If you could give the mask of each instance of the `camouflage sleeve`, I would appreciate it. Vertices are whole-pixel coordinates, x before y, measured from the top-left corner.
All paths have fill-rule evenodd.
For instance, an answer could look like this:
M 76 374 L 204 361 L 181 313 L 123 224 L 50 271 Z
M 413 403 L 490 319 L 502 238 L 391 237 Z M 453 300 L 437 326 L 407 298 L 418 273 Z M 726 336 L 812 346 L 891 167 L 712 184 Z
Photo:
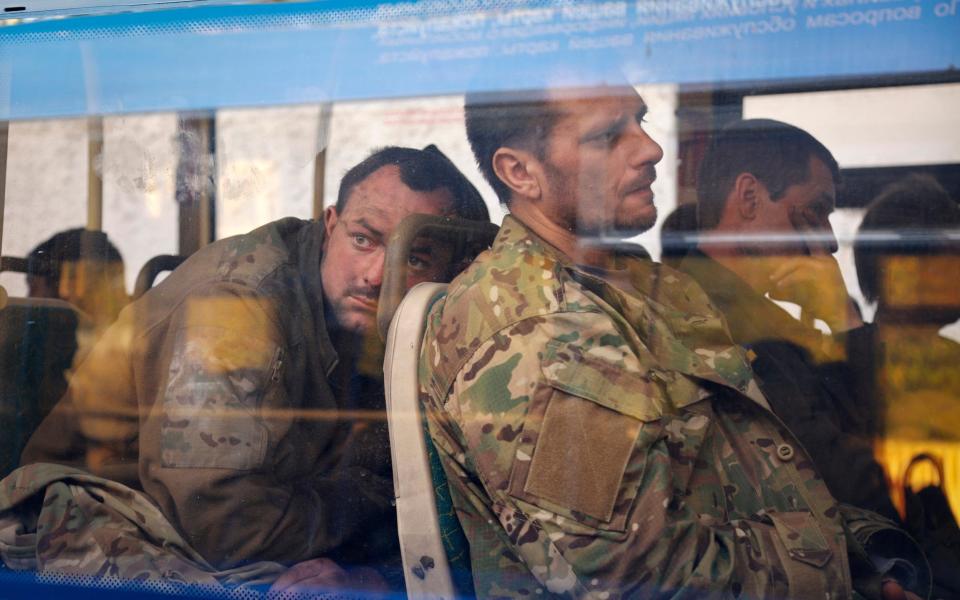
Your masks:
M 904 588 L 914 592 L 924 598 L 931 597 L 932 575 L 929 563 L 918 543 L 897 524 L 883 516 L 849 504 L 839 504 L 848 536 L 847 543 L 851 557 L 851 566 L 855 589 L 866 589 L 879 586 L 883 579 L 892 578 L 899 582 Z M 857 557 L 861 558 L 859 568 L 857 564 Z
M 298 480 L 279 480 L 274 471 L 276 443 L 291 429 L 299 403 L 288 397 L 281 375 L 286 348 L 269 304 L 243 290 L 219 289 L 208 295 L 195 295 L 179 312 L 168 335 L 166 373 L 156 403 L 141 425 L 140 470 L 144 487 L 202 555 L 217 567 L 228 568 L 250 560 L 298 561 L 323 555 L 352 535 L 368 515 L 381 511 L 393 492 L 388 482 L 372 481 L 369 473 L 345 472 L 335 479 L 317 476 Z
M 694 410 L 669 410 L 672 401 L 651 375 L 651 365 L 642 365 L 605 315 L 596 313 L 561 313 L 522 321 L 480 346 L 457 375 L 446 402 L 432 405 L 431 428 L 438 445 L 447 456 L 447 471 L 460 479 L 451 483 L 470 512 L 489 515 L 490 523 L 498 522 L 496 537 L 468 530 L 473 565 L 508 563 L 511 555 L 526 566 L 546 592 L 583 597 L 651 596 L 668 591 L 754 597 L 822 597 L 824 589 L 843 589 L 844 582 L 829 581 L 820 568 L 830 557 L 821 531 L 810 525 L 808 512 L 763 515 L 762 504 L 756 518 L 733 518 L 726 511 L 737 485 L 751 482 L 721 482 L 701 489 L 686 488 L 692 470 L 722 450 L 709 417 Z M 511 589 L 497 573 L 475 573 L 479 596 L 523 596 L 531 592 L 527 586 Z M 692 503 L 683 499 L 695 494 L 705 496 Z

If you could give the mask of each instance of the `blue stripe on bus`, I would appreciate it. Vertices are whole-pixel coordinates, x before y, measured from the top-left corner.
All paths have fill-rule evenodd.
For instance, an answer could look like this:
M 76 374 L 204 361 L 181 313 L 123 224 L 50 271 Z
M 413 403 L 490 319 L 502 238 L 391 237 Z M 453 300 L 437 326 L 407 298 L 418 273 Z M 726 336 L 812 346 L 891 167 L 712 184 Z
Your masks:
M 956 67 L 960 54 L 960 0 L 933 1 L 899 0 L 861 3 L 842 0 L 681 0 L 669 4 L 647 1 L 586 3 L 594 16 L 604 10 L 610 17 L 597 21 L 580 12 L 581 3 L 476 0 L 472 2 L 383 3 L 337 1 L 267 5 L 206 6 L 43 21 L 0 27 L 0 119 L 13 119 L 284 104 L 462 93 L 466 91 L 527 88 L 550 83 L 563 71 L 576 72 L 576 84 L 590 84 L 627 77 L 634 83 L 705 83 L 942 72 Z M 443 9 L 451 5 L 480 7 L 473 11 Z

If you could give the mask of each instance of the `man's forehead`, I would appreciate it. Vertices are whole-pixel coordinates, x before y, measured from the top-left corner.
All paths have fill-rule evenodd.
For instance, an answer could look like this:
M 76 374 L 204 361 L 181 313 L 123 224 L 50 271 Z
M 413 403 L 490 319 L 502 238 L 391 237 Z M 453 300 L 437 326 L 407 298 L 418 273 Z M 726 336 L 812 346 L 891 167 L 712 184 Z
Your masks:
M 837 183 L 832 172 L 822 159 L 816 156 L 811 156 L 809 160 L 810 182 L 817 187 L 822 194 L 829 197 L 830 201 L 835 203 Z
M 580 113 L 606 105 L 612 106 L 617 105 L 623 106 L 632 105 L 639 107 L 645 106 L 643 99 L 633 87 L 625 85 L 609 85 L 584 88 L 565 88 L 548 90 L 547 99 L 553 104 L 561 114 L 567 114 Z
M 388 216 L 387 211 L 375 203 L 364 201 L 364 197 L 355 196 L 350 199 L 339 218 L 343 221 L 351 223 L 356 222 L 362 222 L 369 225 L 374 225 L 379 222 L 386 220 Z
M 340 218 L 351 222 L 363 220 L 372 225 L 381 222 L 387 222 L 397 217 L 397 213 L 424 212 L 443 214 L 452 211 L 453 195 L 446 187 L 440 187 L 428 192 L 414 190 L 402 181 L 399 167 L 395 165 L 384 165 L 354 186 L 349 195 Z

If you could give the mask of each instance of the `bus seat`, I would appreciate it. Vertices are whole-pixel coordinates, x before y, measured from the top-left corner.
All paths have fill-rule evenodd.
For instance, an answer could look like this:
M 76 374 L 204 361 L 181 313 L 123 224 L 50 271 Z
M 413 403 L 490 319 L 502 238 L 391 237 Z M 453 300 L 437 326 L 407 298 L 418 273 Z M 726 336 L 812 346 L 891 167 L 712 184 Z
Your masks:
M 460 598 L 472 598 L 476 596 L 474 591 L 468 542 L 455 510 L 449 488 L 448 482 L 435 446 L 431 440 L 425 417 L 423 423 L 423 432 L 428 456 L 441 537 L 447 557 L 455 590 Z
M 407 594 L 411 597 L 438 598 L 448 599 L 473 595 L 466 541 L 455 514 L 444 474 L 435 449 L 425 429 L 425 420 L 420 403 L 417 377 L 418 363 L 426 316 L 431 306 L 445 294 L 446 284 L 421 283 L 409 291 L 394 313 L 387 336 L 384 371 L 387 416 L 391 446 L 398 528 Z
M 80 315 L 71 305 L 61 300 L 38 298 L 8 298 L 0 308 L 0 433 L 0 476 L 5 476 L 18 465 L 20 455 L 30 436 L 66 391 L 66 372 L 71 366 L 77 347 L 76 332 Z
M 135 300 L 139 298 L 151 288 L 157 276 L 162 272 L 174 270 L 186 260 L 186 257 L 175 255 L 159 255 L 153 257 L 147 261 L 139 271 L 136 281 L 132 299 Z

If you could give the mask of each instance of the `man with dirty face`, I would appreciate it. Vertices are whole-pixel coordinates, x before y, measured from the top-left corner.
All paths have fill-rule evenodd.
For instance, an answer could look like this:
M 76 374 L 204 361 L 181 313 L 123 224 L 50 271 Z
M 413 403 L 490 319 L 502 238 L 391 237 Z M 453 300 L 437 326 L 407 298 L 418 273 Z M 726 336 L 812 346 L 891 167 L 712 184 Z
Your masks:
M 132 536 L 120 555 L 82 561 L 93 568 L 112 563 L 118 578 L 179 579 L 195 582 L 239 581 L 245 568 L 261 581 L 277 577 L 278 569 L 251 565 L 302 563 L 279 578 L 274 587 L 281 592 L 377 576 L 352 577 L 354 567 L 385 564 L 397 558 L 389 445 L 384 416 L 382 368 L 374 327 L 387 238 L 405 216 L 416 213 L 488 220 L 487 208 L 476 189 L 439 150 L 432 146 L 422 150 L 394 147 L 379 150 L 344 175 L 336 205 L 326 209 L 321 222 L 287 218 L 204 247 L 123 313 L 76 374 L 65 397 L 33 436 L 21 463 L 56 463 L 73 466 L 145 494 L 199 557 L 155 572 L 148 541 Z M 436 280 L 448 274 L 448 258 L 436 244 L 416 243 L 408 259 L 408 285 Z M 58 565 L 57 557 L 40 557 L 48 567 L 76 573 L 76 565 Z M 59 544 L 81 543 L 82 526 L 74 528 Z M 31 480 L 23 475 L 21 467 L 19 486 Z

